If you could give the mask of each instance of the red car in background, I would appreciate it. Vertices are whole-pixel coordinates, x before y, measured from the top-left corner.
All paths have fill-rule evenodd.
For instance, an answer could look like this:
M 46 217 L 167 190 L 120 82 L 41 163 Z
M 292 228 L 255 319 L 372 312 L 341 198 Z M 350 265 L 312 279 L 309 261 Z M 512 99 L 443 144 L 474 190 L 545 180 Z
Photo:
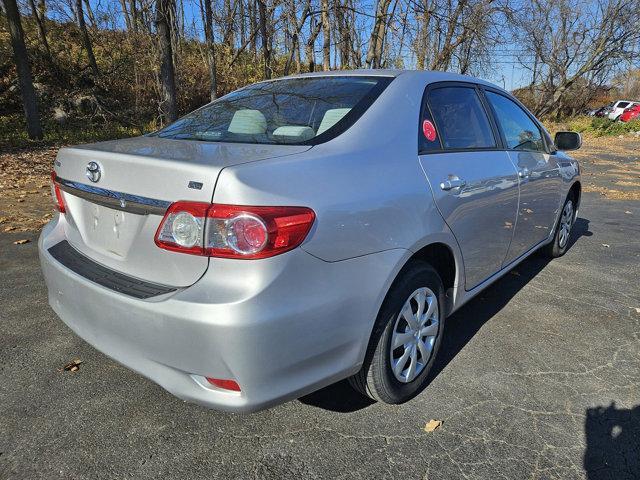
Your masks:
M 639 118 L 640 118 L 640 104 L 638 103 L 637 103 L 625 109 L 623 113 L 621 115 L 619 119 L 624 122 L 627 122 L 634 119 Z

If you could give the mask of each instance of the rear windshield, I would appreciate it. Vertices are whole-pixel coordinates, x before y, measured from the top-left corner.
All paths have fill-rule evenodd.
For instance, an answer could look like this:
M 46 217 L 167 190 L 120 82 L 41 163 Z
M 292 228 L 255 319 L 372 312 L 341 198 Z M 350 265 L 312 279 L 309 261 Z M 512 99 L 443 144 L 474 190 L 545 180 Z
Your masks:
M 172 139 L 267 144 L 304 144 L 311 145 L 327 141 L 345 131 L 361 116 L 393 79 L 389 77 L 338 76 L 334 77 L 315 77 L 288 79 L 255 84 L 229 94 L 191 113 L 152 135 Z

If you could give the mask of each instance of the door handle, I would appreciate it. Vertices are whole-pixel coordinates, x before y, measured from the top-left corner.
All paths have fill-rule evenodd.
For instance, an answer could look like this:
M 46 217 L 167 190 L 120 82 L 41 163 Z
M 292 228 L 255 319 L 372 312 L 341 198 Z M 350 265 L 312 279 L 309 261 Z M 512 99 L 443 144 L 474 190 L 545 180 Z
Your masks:
M 519 178 L 527 178 L 530 176 L 530 172 L 528 168 L 524 167 L 518 171 L 518 174 Z
M 457 188 L 461 188 L 465 186 L 466 186 L 466 181 L 459 179 L 455 178 L 457 179 L 450 179 L 440 183 L 440 188 L 445 191 L 448 191 Z

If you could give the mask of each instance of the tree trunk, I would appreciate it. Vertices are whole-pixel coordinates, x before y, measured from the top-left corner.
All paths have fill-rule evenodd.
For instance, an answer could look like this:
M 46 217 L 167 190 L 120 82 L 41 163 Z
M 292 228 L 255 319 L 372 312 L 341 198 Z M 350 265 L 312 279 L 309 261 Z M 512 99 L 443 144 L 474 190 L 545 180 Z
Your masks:
M 250 47 L 253 57 L 257 59 L 257 42 L 256 42 L 258 26 L 256 9 L 257 11 L 257 0 L 249 0 L 248 5 L 248 10 L 250 37 Z
M 240 38 L 240 44 L 243 45 L 245 44 L 247 37 L 246 32 L 246 28 L 245 5 L 245 0 L 240 0 L 239 6 Z
M 264 79 L 270 79 L 272 74 L 271 70 L 270 61 L 270 53 L 269 42 L 267 26 L 267 16 L 265 0 L 258 0 L 260 30 L 262 39 L 262 46 L 264 61 Z
M 173 58 L 171 35 L 172 24 L 171 19 L 172 0 L 157 0 L 156 13 L 156 29 L 158 37 L 159 49 L 160 74 L 161 90 L 160 112 L 166 122 L 173 122 L 177 117 L 175 76 Z
M 129 11 L 128 12 L 126 0 L 120 0 L 120 3 L 124 18 L 127 31 L 132 30 L 132 23 Z
M 89 63 L 94 77 L 98 77 L 99 73 L 95 57 L 93 51 L 91 42 L 86 25 L 84 18 L 83 7 L 83 0 L 76 0 L 77 18 L 78 24 L 81 34 L 84 47 L 87 52 Z
M 36 93 L 34 89 L 27 53 L 24 41 L 24 34 L 21 23 L 19 11 L 15 0 L 3 0 L 7 17 L 7 21 L 10 33 L 12 47 L 17 70 L 19 85 L 22 98 L 27 127 L 27 132 L 30 139 L 43 139 L 43 133 L 39 116 Z
M 376 15 L 374 25 L 372 29 L 367 55 L 366 61 L 368 68 L 379 68 L 381 64 L 383 49 L 384 38 L 386 34 L 387 18 L 387 12 L 392 0 L 378 0 L 378 5 L 376 11 Z
M 215 56 L 215 48 L 213 28 L 213 17 L 211 5 L 211 0 L 203 0 L 205 5 L 205 39 L 207 50 L 207 55 L 210 78 L 210 96 L 211 100 L 215 100 L 217 97 L 216 87 L 217 87 L 216 61 Z
M 331 67 L 330 62 L 330 34 L 331 32 L 329 18 L 329 11 L 328 0 L 321 0 L 321 17 L 323 36 L 323 70 L 326 71 L 330 70 Z
M 296 4 L 294 0 L 291 0 L 289 7 L 289 20 L 291 31 L 290 30 L 291 40 L 291 51 L 289 56 L 285 65 L 284 74 L 285 76 L 289 74 L 292 62 L 295 61 L 296 67 L 296 73 L 300 73 L 301 67 L 300 44 L 300 33 L 310 13 L 311 3 L 310 5 L 310 0 L 307 0 L 306 4 L 301 13 L 300 19 L 298 19 L 296 9 Z
M 89 2 L 89 0 L 84 0 L 84 7 L 91 26 L 94 27 L 96 26 L 96 22 L 95 17 L 93 13 L 93 11 Z
M 350 40 L 345 17 L 343 6 L 339 0 L 334 0 L 333 7 L 335 18 L 335 23 L 337 26 L 339 40 L 334 42 L 338 49 L 340 61 L 340 69 L 348 68 L 349 64 L 350 46 Z
M 46 54 L 47 60 L 51 64 L 53 64 L 51 52 L 49 44 L 47 38 L 46 33 L 46 29 L 44 23 L 44 14 L 39 13 L 34 0 L 29 0 L 29 3 L 32 14 L 35 19 L 37 24 L 38 32 L 40 39 Z
M 139 15 L 136 0 L 130 0 L 130 10 L 132 27 L 134 32 L 137 32 L 140 21 L 139 20 Z
M 305 54 L 307 59 L 308 65 L 308 72 L 315 72 L 315 53 L 314 46 L 316 39 L 319 34 L 322 27 L 322 22 L 315 24 L 315 16 L 312 16 L 309 23 L 310 27 L 309 37 L 307 40 L 305 47 Z

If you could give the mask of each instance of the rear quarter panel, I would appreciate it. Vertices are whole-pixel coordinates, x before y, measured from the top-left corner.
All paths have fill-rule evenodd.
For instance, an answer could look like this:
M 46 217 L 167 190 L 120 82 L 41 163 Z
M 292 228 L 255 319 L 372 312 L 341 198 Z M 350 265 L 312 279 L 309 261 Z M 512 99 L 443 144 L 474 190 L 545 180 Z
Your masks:
M 420 103 L 426 81 L 422 76 L 400 75 L 388 87 L 360 119 L 346 132 L 334 139 L 299 155 L 225 168 L 221 173 L 214 195 L 214 202 L 234 204 L 308 206 L 316 212 L 317 221 L 302 248 L 322 260 L 333 262 L 392 249 L 412 250 L 428 242 L 429 237 L 450 240 L 450 235 L 432 200 L 430 188 L 423 175 L 417 157 L 417 143 Z

